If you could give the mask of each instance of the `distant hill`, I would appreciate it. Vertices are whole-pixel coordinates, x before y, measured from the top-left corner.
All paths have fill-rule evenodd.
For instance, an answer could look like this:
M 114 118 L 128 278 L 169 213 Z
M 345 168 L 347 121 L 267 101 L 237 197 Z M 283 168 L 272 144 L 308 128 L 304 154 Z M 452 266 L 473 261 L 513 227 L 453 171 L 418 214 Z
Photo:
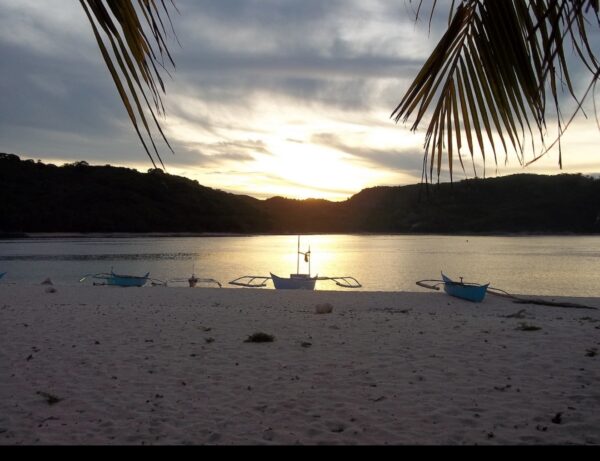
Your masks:
M 196 181 L 155 170 L 144 173 L 131 169 L 108 166 L 89 166 L 85 161 L 59 166 L 20 159 L 17 155 L 0 153 L 0 182 L 2 193 L 0 204 L 0 234 L 46 232 L 172 232 L 287 233 L 600 233 L 600 180 L 578 175 L 549 176 L 522 174 L 500 178 L 464 180 L 458 183 L 430 186 L 416 185 L 365 189 L 344 202 L 331 202 L 324 200 L 295 200 L 278 197 L 262 200 L 204 187 Z

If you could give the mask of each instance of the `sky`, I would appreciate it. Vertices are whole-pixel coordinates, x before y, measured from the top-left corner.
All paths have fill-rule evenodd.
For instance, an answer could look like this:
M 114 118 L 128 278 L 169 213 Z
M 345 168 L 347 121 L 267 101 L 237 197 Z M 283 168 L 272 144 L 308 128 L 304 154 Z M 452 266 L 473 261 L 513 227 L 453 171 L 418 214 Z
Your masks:
M 407 0 L 175 0 L 179 12 L 172 17 L 179 44 L 173 36 L 168 42 L 177 67 L 166 78 L 166 117 L 161 123 L 176 154 L 160 149 L 168 173 L 193 178 L 206 187 L 257 197 L 321 198 L 343 201 L 366 187 L 415 184 L 421 181 L 425 125 L 412 133 L 409 125 L 397 124 L 389 117 L 442 34 L 448 17 L 442 1 L 429 31 L 428 20 L 415 22 L 413 7 Z M 0 0 L 0 151 L 59 165 L 83 160 L 93 165 L 109 164 L 147 171 L 152 165 L 134 131 L 101 56 L 84 12 L 77 0 Z M 600 173 L 599 130 L 591 99 L 586 106 L 587 119 L 579 115 L 562 140 L 563 170 L 558 167 L 558 149 L 523 169 L 514 155 L 485 162 L 485 177 L 522 173 L 573 173 L 596 174 Z M 454 180 L 474 176 L 470 164 L 465 175 L 457 163 L 454 168 Z M 575 80 L 579 89 L 587 87 L 588 77 L 576 71 Z M 591 43 L 598 52 L 600 36 L 596 32 Z M 475 164 L 479 177 L 484 172 L 480 158 Z

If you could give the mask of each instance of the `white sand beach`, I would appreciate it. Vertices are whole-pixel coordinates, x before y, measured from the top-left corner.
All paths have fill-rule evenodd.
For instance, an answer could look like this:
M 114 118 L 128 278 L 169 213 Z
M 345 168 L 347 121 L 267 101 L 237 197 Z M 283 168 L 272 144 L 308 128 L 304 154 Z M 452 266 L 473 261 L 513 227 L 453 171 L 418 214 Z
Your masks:
M 242 289 L 128 288 L 55 286 L 56 293 L 46 293 L 47 286 L 1 284 L 0 289 L 0 445 L 41 444 L 216 444 L 220 445 L 295 444 L 600 444 L 600 311 L 518 304 L 491 295 L 478 305 L 433 292 L 304 292 Z M 243 342 L 256 331 L 275 335 L 271 343 Z M 331 314 L 315 314 L 315 305 L 329 302 L 334 307 Z M 573 302 L 600 307 L 599 299 L 569 299 Z M 519 328 L 523 324 L 540 328 L 529 332 Z

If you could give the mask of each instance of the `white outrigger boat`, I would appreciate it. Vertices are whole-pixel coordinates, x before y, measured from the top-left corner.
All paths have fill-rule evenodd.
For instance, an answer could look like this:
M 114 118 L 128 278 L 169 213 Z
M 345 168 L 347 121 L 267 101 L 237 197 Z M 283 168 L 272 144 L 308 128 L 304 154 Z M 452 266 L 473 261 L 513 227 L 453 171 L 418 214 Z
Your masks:
M 293 289 L 314 290 L 317 281 L 334 281 L 338 286 L 346 288 L 359 288 L 363 286 L 353 277 L 348 276 L 340 277 L 327 277 L 311 276 L 310 260 L 311 254 L 310 245 L 308 251 L 304 252 L 300 252 L 300 236 L 298 236 L 297 261 L 297 273 L 291 274 L 289 278 L 278 276 L 272 273 L 268 276 L 258 276 L 248 275 L 240 277 L 228 283 L 230 284 L 243 287 L 256 288 L 265 287 L 268 280 L 272 280 L 275 289 Z M 300 273 L 300 255 L 304 255 L 304 260 L 308 265 L 308 273 L 304 274 Z

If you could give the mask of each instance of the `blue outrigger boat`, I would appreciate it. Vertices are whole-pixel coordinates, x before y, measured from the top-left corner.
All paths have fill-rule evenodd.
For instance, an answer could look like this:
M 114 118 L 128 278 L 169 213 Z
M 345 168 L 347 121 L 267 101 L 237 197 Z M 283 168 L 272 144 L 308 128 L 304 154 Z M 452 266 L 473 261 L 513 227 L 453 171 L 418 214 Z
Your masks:
M 446 293 L 452 296 L 474 302 L 481 302 L 485 297 L 490 283 L 484 285 L 473 283 L 464 282 L 462 276 L 459 282 L 451 279 L 441 272 L 442 280 L 423 280 L 415 283 L 420 286 L 431 289 L 439 290 L 439 285 L 443 285 Z M 429 285 L 423 282 L 438 282 L 433 285 Z
M 442 278 L 444 282 L 444 288 L 445 292 L 452 296 L 475 302 L 481 302 L 485 297 L 489 283 L 483 285 L 463 282 L 462 276 L 459 282 L 454 281 L 442 273 Z
M 143 276 L 136 276 L 115 274 L 111 269 L 111 273 L 88 274 L 78 281 L 83 282 L 87 277 L 104 280 L 106 281 L 103 283 L 94 283 L 94 285 L 103 285 L 127 287 L 143 287 L 149 279 L 149 273 L 147 273 Z

